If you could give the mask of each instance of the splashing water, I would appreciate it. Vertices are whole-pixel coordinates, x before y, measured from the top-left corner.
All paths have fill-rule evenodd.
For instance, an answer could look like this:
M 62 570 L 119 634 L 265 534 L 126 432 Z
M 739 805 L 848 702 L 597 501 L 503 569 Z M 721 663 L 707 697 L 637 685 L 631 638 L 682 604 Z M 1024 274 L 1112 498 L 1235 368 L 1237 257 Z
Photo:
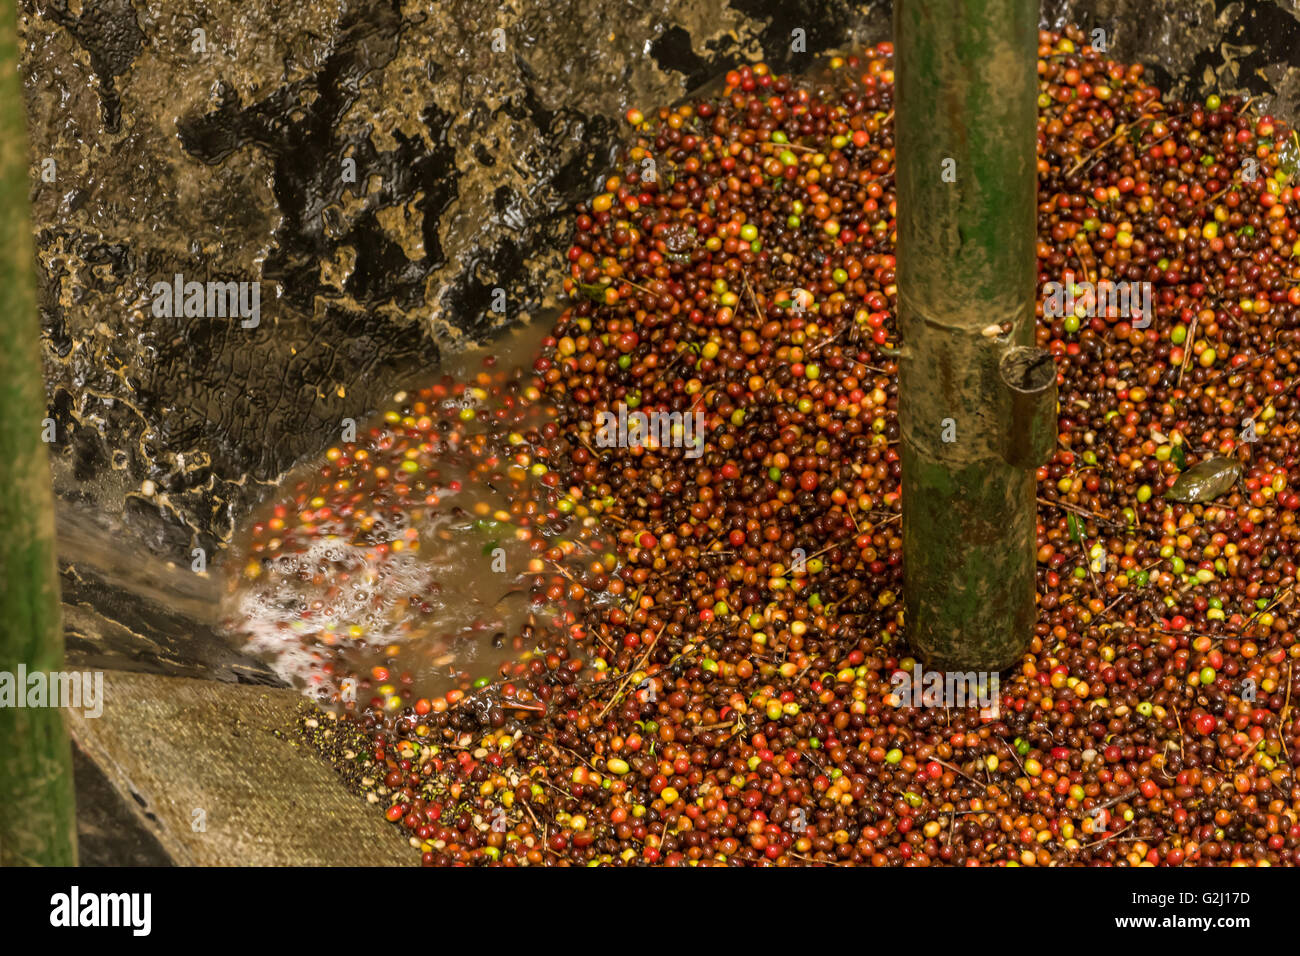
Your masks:
M 436 385 L 395 396 L 390 408 L 356 431 L 355 440 L 342 443 L 290 473 L 237 538 L 228 567 L 223 605 L 224 626 L 247 651 L 267 660 L 280 676 L 326 704 L 372 703 L 388 711 L 437 709 L 490 682 L 486 672 L 541 645 L 563 643 L 581 627 L 582 606 L 599 606 L 616 563 L 612 540 L 598 527 L 599 502 L 585 498 L 581 488 L 558 488 L 558 475 L 547 465 L 568 450 L 551 425 L 557 410 L 546 403 L 528 366 L 543 335 L 536 325 L 502 345 L 463 354 Z

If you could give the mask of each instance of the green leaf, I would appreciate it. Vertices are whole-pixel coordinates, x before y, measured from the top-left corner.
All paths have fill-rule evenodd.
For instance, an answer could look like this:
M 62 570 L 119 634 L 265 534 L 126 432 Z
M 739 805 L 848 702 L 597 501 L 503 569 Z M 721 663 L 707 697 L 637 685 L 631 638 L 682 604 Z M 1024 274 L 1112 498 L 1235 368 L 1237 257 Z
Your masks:
M 1211 501 L 1227 493 L 1240 478 L 1243 472 L 1242 465 L 1235 459 L 1216 457 L 1203 461 L 1181 474 L 1165 495 L 1166 499 L 1188 503 L 1202 503 Z
M 578 289 L 581 294 L 593 301 L 603 303 L 605 296 L 605 291 L 611 283 L 607 277 L 603 282 L 591 284 L 585 283 L 579 283 Z
M 1173 445 L 1171 452 L 1171 457 L 1180 472 L 1187 468 L 1185 449 L 1181 442 Z
M 1078 543 L 1082 541 L 1082 529 L 1078 518 L 1072 513 L 1067 513 L 1067 526 L 1070 538 L 1073 542 Z

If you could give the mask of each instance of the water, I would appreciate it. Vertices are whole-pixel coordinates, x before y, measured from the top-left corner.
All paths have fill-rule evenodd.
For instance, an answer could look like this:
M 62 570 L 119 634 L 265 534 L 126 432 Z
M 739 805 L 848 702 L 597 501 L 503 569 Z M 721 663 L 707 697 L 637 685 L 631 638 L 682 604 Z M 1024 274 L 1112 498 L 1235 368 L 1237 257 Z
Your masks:
M 412 704 L 439 709 L 501 673 L 501 666 L 543 643 L 553 647 L 569 639 L 581 624 L 581 607 L 601 604 L 616 564 L 613 543 L 601 530 L 593 503 L 579 489 L 559 488 L 558 475 L 546 465 L 567 449 L 551 427 L 557 410 L 541 392 L 530 368 L 550 324 L 539 321 L 500 342 L 453 357 L 436 383 L 394 396 L 389 408 L 356 430 L 355 441 L 342 442 L 293 470 L 236 535 L 224 576 L 222 623 L 244 650 L 266 661 L 280 676 L 326 704 L 375 703 L 391 711 Z

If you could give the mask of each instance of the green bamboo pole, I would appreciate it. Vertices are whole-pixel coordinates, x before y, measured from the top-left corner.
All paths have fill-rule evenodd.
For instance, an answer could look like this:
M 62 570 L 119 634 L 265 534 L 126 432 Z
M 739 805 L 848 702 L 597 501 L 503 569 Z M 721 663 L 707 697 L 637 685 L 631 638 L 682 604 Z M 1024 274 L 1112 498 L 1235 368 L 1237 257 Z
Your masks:
M 29 206 L 29 162 L 18 54 L 16 3 L 0 3 L 0 244 L 0 484 L 0 670 L 16 681 L 20 666 L 28 673 L 62 670 L 63 650 L 49 461 L 41 435 L 46 409 L 35 295 L 35 262 Z M 76 865 L 75 813 L 69 738 L 62 712 L 56 707 L 0 706 L 0 865 Z
M 1036 188 L 1037 0 L 895 0 L 899 319 L 901 331 L 900 392 L 905 620 L 909 643 L 932 668 L 999 671 L 1014 663 L 1027 647 L 1035 617 L 1034 570 L 1035 512 L 1034 467 L 1046 459 L 1055 443 L 1055 373 L 1050 357 L 1034 346 Z

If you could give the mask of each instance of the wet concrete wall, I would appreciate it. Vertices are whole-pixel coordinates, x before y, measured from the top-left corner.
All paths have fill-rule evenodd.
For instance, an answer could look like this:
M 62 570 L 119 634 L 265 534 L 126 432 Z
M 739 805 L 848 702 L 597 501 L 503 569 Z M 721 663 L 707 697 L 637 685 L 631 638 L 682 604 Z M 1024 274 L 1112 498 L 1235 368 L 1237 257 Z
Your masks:
M 220 546 L 237 514 L 291 463 L 334 439 L 344 417 L 359 417 L 390 393 L 436 368 L 439 352 L 534 314 L 557 280 L 566 206 L 591 189 L 610 159 L 620 115 L 630 105 L 669 102 L 733 62 L 782 51 L 791 63 L 789 14 L 771 17 L 776 3 L 623 2 L 520 3 L 498 9 L 471 3 L 157 3 L 108 0 L 79 6 L 55 0 L 29 7 L 26 36 L 43 314 L 59 493 L 109 516 L 120 513 L 148 547 L 171 555 Z M 258 326 L 224 317 L 154 315 L 152 287 L 179 274 L 188 281 L 260 281 Z M 807 8 L 807 55 L 840 43 L 874 11 L 824 2 Z M 504 314 L 491 311 L 495 288 L 506 290 Z M 46 159 L 53 159 L 52 182 L 40 177 Z

